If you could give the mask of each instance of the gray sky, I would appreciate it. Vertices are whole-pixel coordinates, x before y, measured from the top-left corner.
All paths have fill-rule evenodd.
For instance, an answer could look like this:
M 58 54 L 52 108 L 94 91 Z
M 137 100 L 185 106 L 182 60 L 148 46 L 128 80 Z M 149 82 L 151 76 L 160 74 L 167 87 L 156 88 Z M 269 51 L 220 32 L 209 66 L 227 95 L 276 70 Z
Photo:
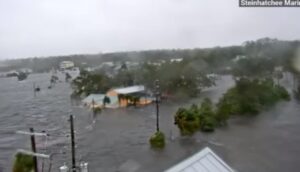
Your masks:
M 173 48 L 184 48 L 207 47 L 240 44 L 246 40 L 254 40 L 263 37 L 269 37 L 288 40 L 300 39 L 300 8 L 238 8 L 238 0 L 221 0 L 217 1 L 207 0 L 0 0 L 0 59 L 21 58 L 41 56 L 66 55 L 80 53 L 93 53 L 119 51 Z

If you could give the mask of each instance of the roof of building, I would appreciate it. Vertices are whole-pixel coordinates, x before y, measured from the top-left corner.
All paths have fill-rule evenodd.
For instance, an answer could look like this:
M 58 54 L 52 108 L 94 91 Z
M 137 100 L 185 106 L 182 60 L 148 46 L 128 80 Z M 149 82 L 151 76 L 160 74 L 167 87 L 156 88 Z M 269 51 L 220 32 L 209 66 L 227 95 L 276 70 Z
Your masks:
M 69 63 L 75 64 L 74 63 L 73 61 L 72 61 L 61 61 L 60 64 Z
M 145 91 L 145 87 L 142 85 L 135 85 L 137 86 L 133 86 L 121 88 L 114 89 L 115 92 L 119 94 L 128 94 L 140 92 Z
M 234 172 L 234 170 L 227 165 L 224 161 L 213 152 L 210 148 L 207 147 L 205 148 L 199 152 L 183 161 L 167 170 L 164 172 Z
M 90 95 L 82 100 L 83 103 L 88 104 L 92 104 L 93 99 L 95 104 L 96 105 L 103 105 L 103 100 L 106 95 L 104 94 L 90 94 Z M 106 107 L 109 108 L 117 108 L 118 106 L 118 97 L 116 96 L 106 96 L 110 99 L 110 103 L 107 103 Z
M 102 104 L 103 100 L 105 96 L 105 94 L 90 94 L 89 96 L 82 100 L 82 102 L 87 103 L 92 103 L 93 99 L 95 103 L 98 104 Z

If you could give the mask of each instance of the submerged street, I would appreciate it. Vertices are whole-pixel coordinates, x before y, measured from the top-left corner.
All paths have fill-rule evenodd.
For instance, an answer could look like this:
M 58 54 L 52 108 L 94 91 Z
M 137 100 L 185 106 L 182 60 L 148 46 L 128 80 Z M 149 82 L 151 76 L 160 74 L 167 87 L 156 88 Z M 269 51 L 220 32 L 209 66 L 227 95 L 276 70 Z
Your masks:
M 37 138 L 39 152 L 48 154 L 62 152 L 67 154 L 58 154 L 53 157 L 53 172 L 65 162 L 71 167 L 70 152 L 70 138 L 65 136 L 69 133 L 69 124 L 68 119 L 70 112 L 75 116 L 76 144 L 77 164 L 81 160 L 89 162 L 90 171 L 101 171 L 110 172 L 132 170 L 145 172 L 162 171 L 172 166 L 207 146 L 213 150 L 236 171 L 251 172 L 278 171 L 297 171 L 300 167 L 299 161 L 300 145 L 300 103 L 293 99 L 289 102 L 283 102 L 255 117 L 234 118 L 230 120 L 227 127 L 218 128 L 214 133 L 197 133 L 192 137 L 181 137 L 177 128 L 174 124 L 173 117 L 178 107 L 189 106 L 193 103 L 199 104 L 203 98 L 208 97 L 217 102 L 219 97 L 235 83 L 228 75 L 217 81 L 217 86 L 203 91 L 198 99 L 182 102 L 176 102 L 164 101 L 160 106 L 160 128 L 166 134 L 167 144 L 163 151 L 150 150 L 148 139 L 155 131 L 155 104 L 140 108 L 106 109 L 95 118 L 97 122 L 93 123 L 92 113 L 87 108 L 70 101 L 70 95 L 72 91 L 69 84 L 64 82 L 56 84 L 54 88 L 48 89 L 50 74 L 32 74 L 25 80 L 20 82 L 15 78 L 0 78 L 0 171 L 11 171 L 14 155 L 18 148 L 30 148 L 29 136 L 16 135 L 14 131 L 21 130 L 28 131 L 31 126 L 37 131 L 45 131 L 50 134 L 49 139 Z M 291 88 L 291 77 L 287 74 L 281 82 L 290 92 Z M 34 98 L 33 89 L 33 83 L 40 86 L 41 90 Z M 48 163 L 45 159 L 45 168 L 48 168 Z M 46 144 L 48 149 L 42 149 Z M 43 160 L 39 160 L 40 165 Z

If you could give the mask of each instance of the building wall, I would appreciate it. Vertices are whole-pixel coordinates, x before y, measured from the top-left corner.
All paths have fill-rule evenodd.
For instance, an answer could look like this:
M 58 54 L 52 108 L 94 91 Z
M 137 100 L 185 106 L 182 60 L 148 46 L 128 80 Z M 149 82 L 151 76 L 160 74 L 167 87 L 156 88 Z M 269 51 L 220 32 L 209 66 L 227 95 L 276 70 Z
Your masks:
M 118 96 L 118 95 L 114 90 L 110 90 L 105 94 L 108 96 Z
M 129 100 L 125 98 L 119 98 L 119 107 L 127 107 L 129 104 L 134 103 Z M 136 104 L 139 105 L 146 105 L 151 103 L 152 101 L 153 100 L 142 98 L 142 96 Z M 111 90 L 107 92 L 106 95 L 109 96 L 118 96 L 118 93 L 113 90 Z
M 60 63 L 60 68 L 62 69 L 66 69 L 74 67 L 74 63 L 71 61 L 64 61 Z

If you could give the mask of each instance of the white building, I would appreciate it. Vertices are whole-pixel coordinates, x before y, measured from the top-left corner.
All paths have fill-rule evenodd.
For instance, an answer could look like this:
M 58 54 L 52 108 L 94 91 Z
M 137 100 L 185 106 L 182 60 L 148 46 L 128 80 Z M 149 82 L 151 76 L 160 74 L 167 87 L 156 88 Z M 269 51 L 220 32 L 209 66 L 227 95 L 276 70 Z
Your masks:
M 169 60 L 171 61 L 169 62 L 180 62 L 184 59 L 182 58 L 173 58 Z
M 114 62 L 110 61 L 106 61 L 108 62 L 104 62 L 99 66 L 104 67 L 113 67 L 114 66 Z
M 229 166 L 219 157 L 209 148 L 207 147 L 205 148 L 199 152 L 183 161 L 167 170 L 164 172 L 234 172 L 234 170 Z
M 74 62 L 70 61 L 62 61 L 59 66 L 61 68 L 59 69 L 65 70 L 66 69 L 70 69 L 74 67 L 74 65 L 75 67 Z
M 245 59 L 248 58 L 244 55 L 238 55 L 231 61 L 236 62 L 237 62 L 242 59 Z

